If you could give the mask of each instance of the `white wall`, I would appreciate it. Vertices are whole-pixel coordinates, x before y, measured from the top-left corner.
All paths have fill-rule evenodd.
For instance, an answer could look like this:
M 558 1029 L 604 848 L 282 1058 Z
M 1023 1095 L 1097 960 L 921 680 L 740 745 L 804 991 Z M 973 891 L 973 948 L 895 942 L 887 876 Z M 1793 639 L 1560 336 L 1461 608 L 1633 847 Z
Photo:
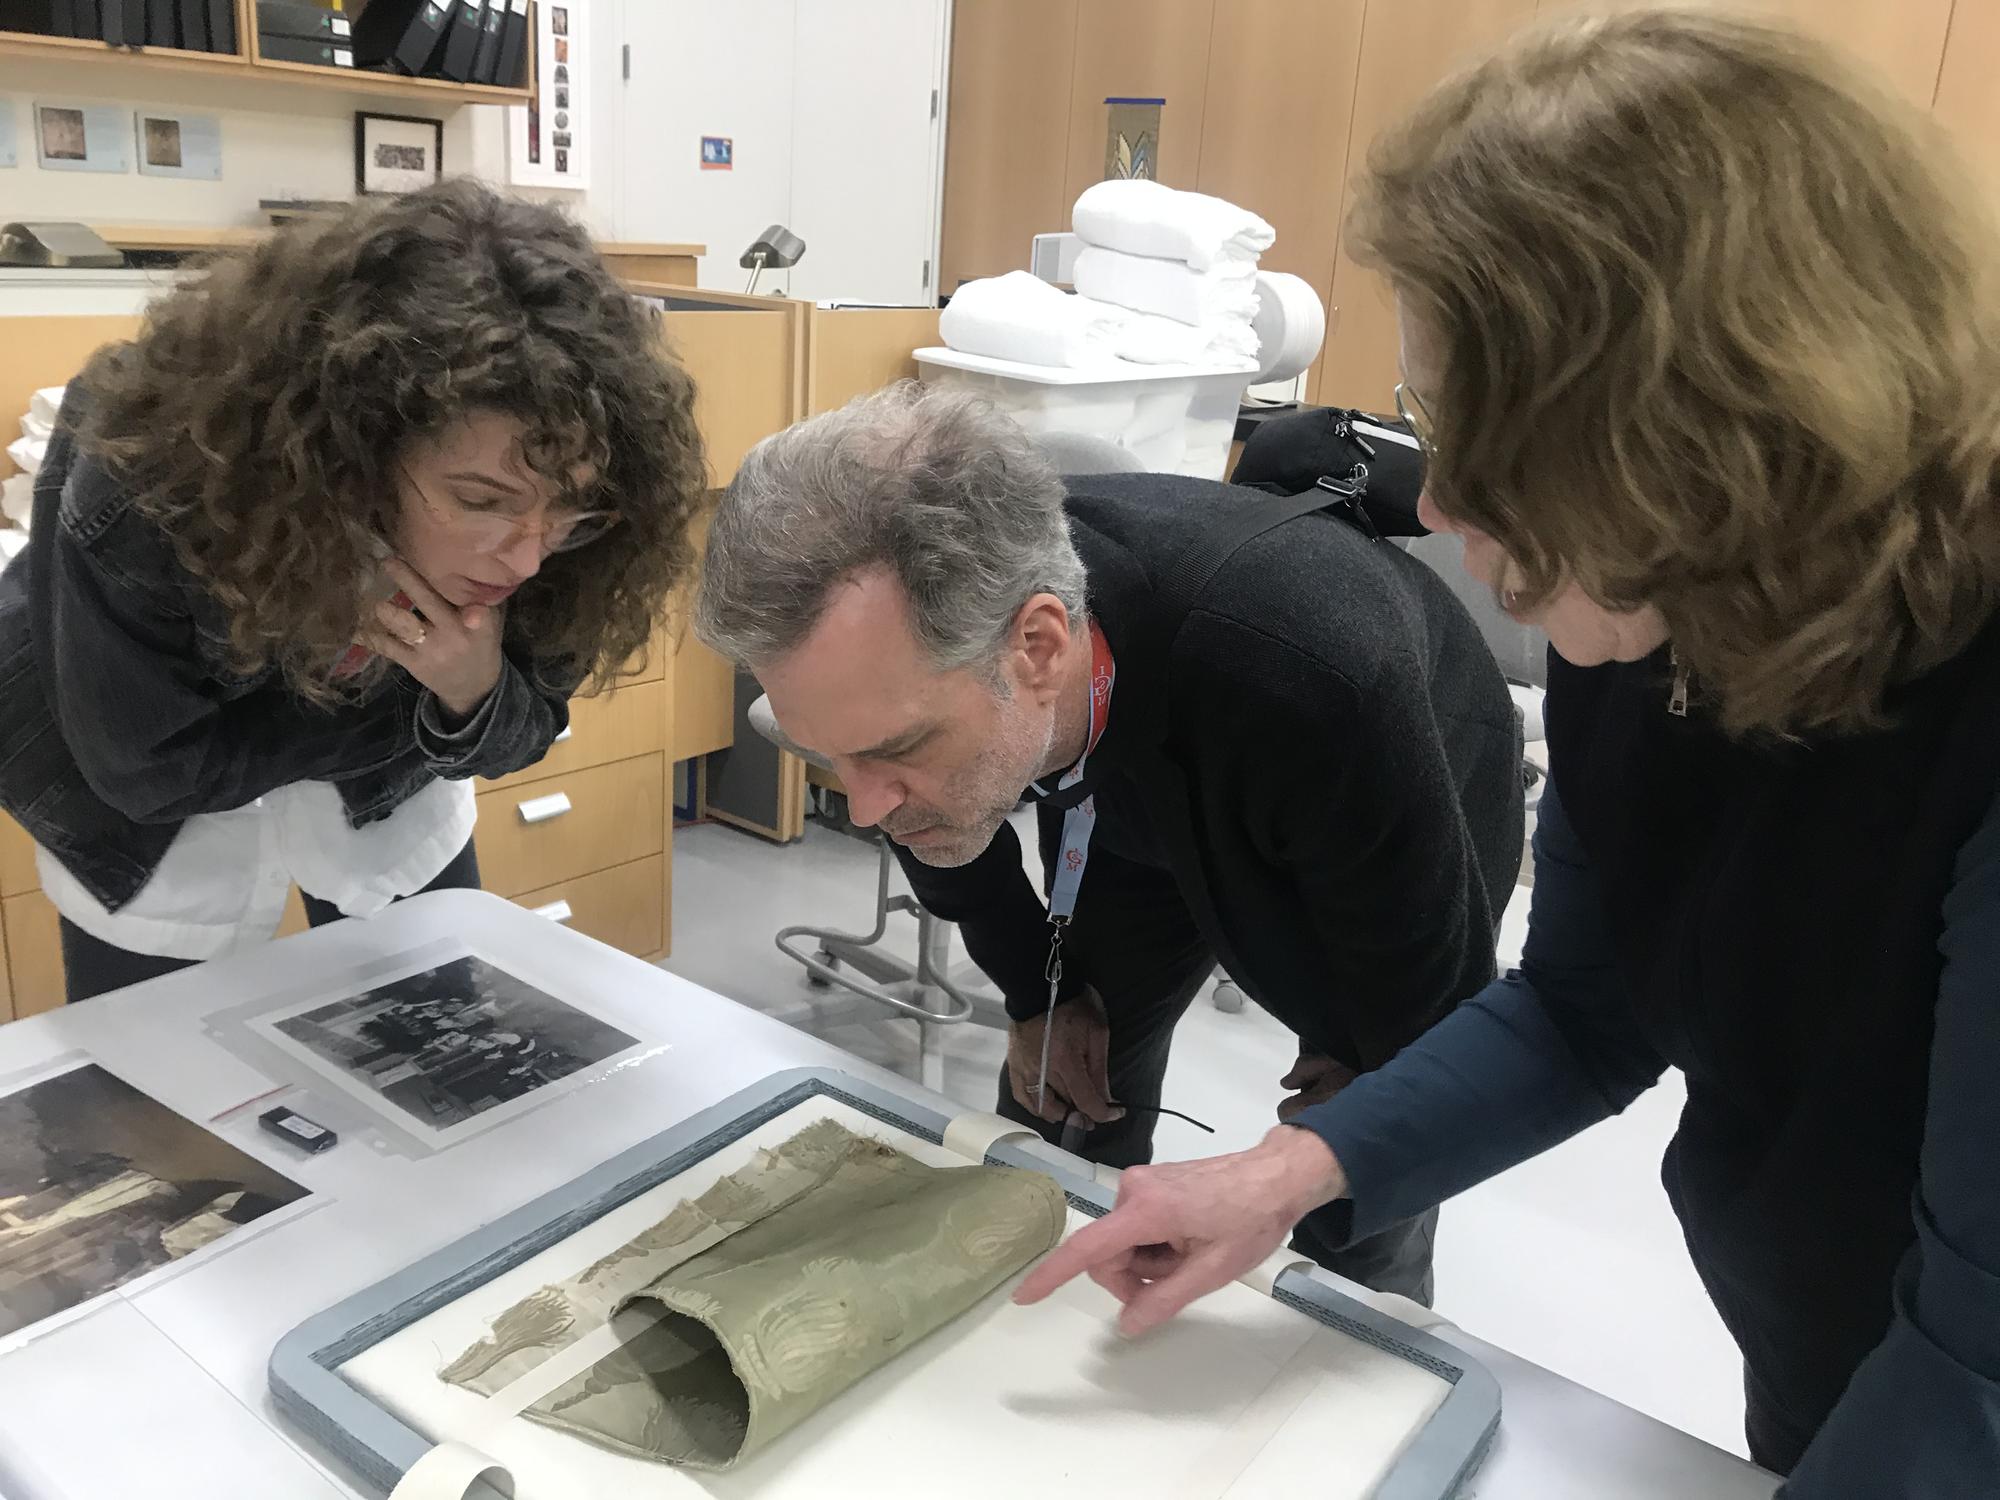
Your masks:
M 0 171 L 0 214 L 9 219 L 57 218 L 104 222 L 203 225 L 250 225 L 264 222 L 257 204 L 265 198 L 347 199 L 354 194 L 354 115 L 357 110 L 402 114 L 424 114 L 401 100 L 383 100 L 264 81 L 225 81 L 169 74 L 145 79 L 143 95 L 121 95 L 116 89 L 143 76 L 129 69 L 112 74 L 89 63 L 0 60 L 0 99 L 12 106 L 20 165 Z M 44 171 L 36 164 L 31 111 L 36 101 L 111 104 L 130 111 L 152 104 L 211 114 L 221 119 L 223 176 L 208 182 L 123 174 Z M 474 160 L 470 110 L 447 117 L 443 162 L 447 172 L 466 170 Z
M 698 278 L 702 286 L 741 291 L 740 253 L 768 224 L 786 222 L 809 241 L 796 289 L 800 295 L 903 300 L 880 290 L 839 284 L 893 223 L 901 261 L 918 267 L 930 244 L 904 245 L 916 216 L 884 213 L 884 193 L 905 191 L 909 153 L 871 150 L 870 137 L 908 116 L 913 134 L 927 130 L 921 44 L 887 48 L 870 40 L 888 12 L 903 17 L 903 30 L 925 31 L 919 13 L 939 0 L 897 0 L 880 14 L 865 0 L 630 0 L 568 0 L 590 10 L 592 164 L 588 190 L 511 189 L 568 208 L 601 240 L 705 243 Z M 0 172 L 0 220 L 45 217 L 121 223 L 256 225 L 264 198 L 347 199 L 353 195 L 353 115 L 358 110 L 410 115 L 441 114 L 445 122 L 444 169 L 507 184 L 506 110 L 498 106 L 464 106 L 445 114 L 418 101 L 299 88 L 282 81 L 162 77 L 74 62 L 0 60 L 0 100 L 11 100 L 22 165 Z M 216 114 L 222 121 L 223 178 L 213 183 L 120 174 L 44 172 L 33 161 L 32 104 L 36 100 L 168 106 Z M 728 172 L 700 170 L 700 137 L 731 136 L 736 165 Z M 878 98 L 891 75 L 905 102 L 887 117 Z M 765 275 L 761 290 L 793 290 L 789 274 Z M 144 95 L 120 98 L 117 90 L 143 80 Z M 632 78 L 624 80 L 621 48 L 631 45 Z
M 698 265 L 701 286 L 741 291 L 748 275 L 736 266 L 742 250 L 770 223 L 786 221 L 791 203 L 795 0 L 623 0 L 623 24 L 603 50 L 615 60 L 619 41 L 632 47 L 632 78 L 623 85 L 624 115 L 618 171 L 620 239 L 703 242 L 711 250 Z M 729 172 L 700 170 L 700 137 L 723 135 L 734 141 L 734 167 Z M 764 276 L 759 290 L 786 290 L 789 277 L 781 271 Z M 614 32 L 600 21 L 600 37 Z M 593 199 L 603 188 L 593 179 Z

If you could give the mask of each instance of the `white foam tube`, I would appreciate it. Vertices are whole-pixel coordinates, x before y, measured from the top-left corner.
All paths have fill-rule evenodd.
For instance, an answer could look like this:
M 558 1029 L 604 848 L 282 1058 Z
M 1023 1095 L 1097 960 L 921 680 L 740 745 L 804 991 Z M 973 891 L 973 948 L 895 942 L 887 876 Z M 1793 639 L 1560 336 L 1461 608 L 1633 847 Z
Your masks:
M 1258 307 L 1253 319 L 1253 330 L 1258 335 L 1260 368 L 1251 383 L 1260 384 L 1293 379 L 1308 368 L 1320 352 L 1326 333 L 1325 307 L 1311 287 L 1298 276 L 1280 272 L 1259 271 L 1255 279 Z

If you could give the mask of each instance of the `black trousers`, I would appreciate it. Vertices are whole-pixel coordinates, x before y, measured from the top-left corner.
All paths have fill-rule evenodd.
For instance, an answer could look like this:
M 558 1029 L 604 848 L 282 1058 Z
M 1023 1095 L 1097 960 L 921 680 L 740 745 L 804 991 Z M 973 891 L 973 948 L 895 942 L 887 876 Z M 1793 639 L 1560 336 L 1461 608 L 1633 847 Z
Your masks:
M 66 1000 L 73 1003 L 194 966 L 197 961 L 164 957 L 127 951 L 95 938 L 64 918 L 59 923 L 65 971 Z M 478 889 L 480 880 L 474 845 L 470 841 L 423 890 L 427 891 L 454 888 Z M 302 898 L 310 924 L 317 927 L 342 918 L 338 907 L 307 894 Z
M 1108 1078 L 1112 1098 L 1121 1103 L 1155 1106 L 1174 1103 L 1162 1097 L 1175 1027 L 1217 965 L 1170 873 L 1093 847 L 1064 947 L 1104 1001 L 1109 1023 Z M 1432 1256 L 1437 1214 L 1433 1211 L 1338 1250 L 1315 1229 L 1315 1215 L 1300 1222 L 1292 1248 L 1332 1271 L 1376 1290 L 1399 1293 L 1429 1306 L 1433 1295 Z M 1089 1130 L 1077 1152 L 1087 1159 L 1120 1168 L 1151 1162 L 1156 1115 L 1149 1109 L 1128 1110 L 1122 1119 Z M 1006 1065 L 1002 1064 L 997 1112 L 1057 1143 L 1061 1124 L 1039 1120 L 1015 1102 Z M 1062 813 L 1045 807 L 1038 810 L 1044 867 L 1054 859 Z M 1298 1031 L 1297 1023 L 1280 1014 L 1277 1018 Z

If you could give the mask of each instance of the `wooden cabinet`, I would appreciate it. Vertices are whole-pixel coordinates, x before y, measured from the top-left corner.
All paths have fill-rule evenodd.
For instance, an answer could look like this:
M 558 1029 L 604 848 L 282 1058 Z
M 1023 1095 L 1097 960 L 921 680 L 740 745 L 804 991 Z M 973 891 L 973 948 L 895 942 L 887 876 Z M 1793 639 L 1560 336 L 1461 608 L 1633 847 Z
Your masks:
M 1071 199 L 1065 200 L 1078 0 L 956 0 L 953 11 L 939 289 L 948 295 L 961 282 L 1024 267 L 1028 253 L 1027 235 L 1066 228 Z
M 666 914 L 670 908 L 670 864 L 663 855 L 652 856 L 515 896 L 516 904 L 631 954 L 646 955 L 662 952 L 667 945 Z
M 665 845 L 669 768 L 662 753 L 656 753 L 480 794 L 475 838 L 484 886 L 498 895 L 513 897 L 662 852 Z
M 1356 0 L 978 0 L 959 0 L 955 13 L 940 286 L 1024 267 L 1033 233 L 1063 228 L 1075 196 L 1102 175 L 1105 95 L 1163 97 L 1160 179 L 1241 202 L 1272 220 L 1279 238 L 1264 264 L 1305 278 L 1330 306 L 1327 350 L 1308 382 L 1309 399 L 1383 409 L 1389 402 L 1399 360 L 1393 302 L 1383 281 L 1346 254 L 1341 224 L 1371 143 L 1456 67 L 1491 50 L 1521 26 L 1577 8 L 1598 12 L 1657 0 Z M 2000 198 L 2000 96 L 1989 83 L 2000 54 L 2000 5 L 1986 0 L 1738 0 L 1825 40 L 1946 126 L 1984 189 Z
M 57 914 L 52 903 L 37 889 L 0 900 L 0 924 L 4 924 L 13 1015 L 16 1019 L 53 1009 L 64 1003 L 63 968 Z
M 1364 0 L 1327 0 L 1304 8 L 1283 0 L 1231 0 L 1213 31 L 1208 60 L 1205 121 L 1197 186 L 1200 191 L 1255 206 L 1277 231 L 1277 242 L 1260 262 L 1265 269 L 1299 275 L 1331 308 L 1335 264 L 1350 153 L 1356 74 L 1363 33 Z M 1307 399 L 1317 398 L 1321 365 L 1315 364 L 1308 378 Z
M 2000 5 L 1963 0 L 1953 10 L 1935 91 L 1934 116 L 1953 141 L 1960 156 L 1992 203 L 2000 204 L 2000 90 L 1994 87 L 1995 66 L 2000 64 Z
M 1391 10 L 1379 0 L 1371 0 L 1358 58 L 1349 160 L 1357 174 L 1374 137 L 1405 114 L 1462 59 L 1489 49 L 1535 16 L 1535 0 L 1405 0 Z M 1393 298 L 1383 278 L 1354 261 L 1343 242 L 1336 253 L 1328 336 L 1318 399 L 1328 403 L 1388 411 L 1398 375 L 1399 344 Z
M 1202 159 L 1210 35 L 1219 17 L 1236 9 L 1232 0 L 1085 0 L 1077 13 L 1065 183 L 1056 221 L 1039 227 L 1046 231 L 1068 230 L 1070 207 L 1085 188 L 1105 178 L 1107 146 L 1107 98 L 1161 98 L 1158 180 L 1178 188 L 1196 188 Z M 1015 265 L 1025 264 L 1029 242 L 1021 239 Z

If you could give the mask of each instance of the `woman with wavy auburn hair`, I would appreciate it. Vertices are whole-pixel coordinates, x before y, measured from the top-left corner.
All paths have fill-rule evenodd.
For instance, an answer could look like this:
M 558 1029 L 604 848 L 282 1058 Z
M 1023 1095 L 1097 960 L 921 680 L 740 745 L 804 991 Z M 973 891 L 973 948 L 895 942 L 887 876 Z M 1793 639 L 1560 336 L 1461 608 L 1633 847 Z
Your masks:
M 1685 1072 L 1688 1101 L 1662 1170 L 1698 1271 L 1744 1356 L 1749 1448 L 1797 1500 L 1989 1494 L 2000 1488 L 2000 468 L 2000 244 L 1928 127 L 1791 33 L 1699 11 L 1662 10 L 1547 25 L 1444 85 L 1374 149 L 1349 233 L 1400 300 L 1405 414 L 1427 452 L 1426 523 L 1464 538 L 1466 567 L 1553 642 L 1546 710 L 1553 771 L 1538 814 L 1533 908 L 1523 963 L 1395 1059 L 1235 1157 L 1126 1172 L 1117 1212 L 1075 1236 L 1022 1290 L 1029 1300 L 1085 1269 L 1124 1300 L 1127 1330 L 1150 1327 L 1269 1253 L 1301 1213 L 1332 1202 L 1354 1236 L 1376 1233 L 1622 1109 L 1672 1065 Z
M 471 777 L 504 775 L 539 760 L 566 725 L 572 692 L 607 680 L 642 649 L 691 556 L 685 530 L 706 484 L 688 377 L 663 357 L 654 316 L 617 284 L 581 229 L 555 211 L 457 181 L 278 232 L 251 253 L 221 260 L 153 305 L 137 338 L 102 352 L 69 390 L 36 489 L 30 545 L 0 581 L 0 802 L 35 838 L 44 890 L 60 912 L 69 999 L 81 999 L 270 937 L 295 881 L 315 922 L 371 913 L 418 889 L 476 885 Z

